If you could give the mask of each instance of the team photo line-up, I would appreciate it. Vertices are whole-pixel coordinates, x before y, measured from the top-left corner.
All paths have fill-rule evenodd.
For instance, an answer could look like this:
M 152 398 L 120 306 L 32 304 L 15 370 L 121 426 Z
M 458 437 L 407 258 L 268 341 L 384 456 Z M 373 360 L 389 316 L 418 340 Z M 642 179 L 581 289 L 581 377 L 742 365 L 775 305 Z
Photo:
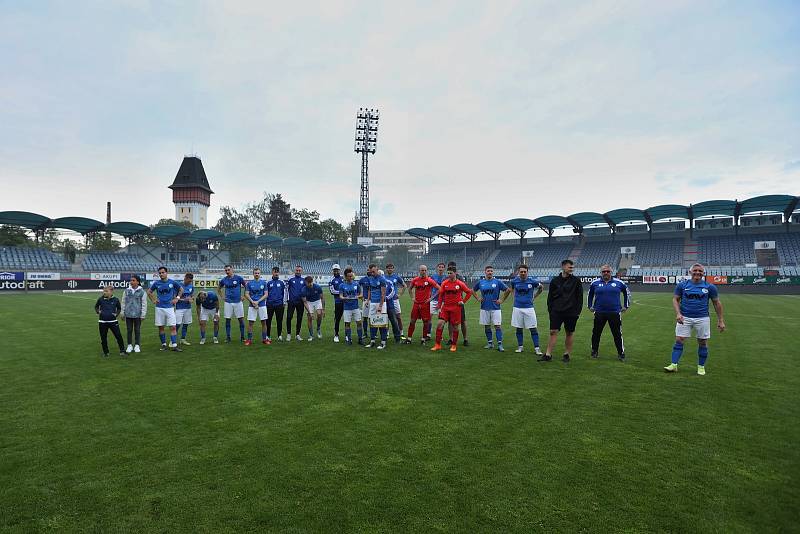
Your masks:
M 561 262 L 561 272 L 550 280 L 547 299 L 550 328 L 545 352 L 541 350 L 534 299 L 544 291 L 542 283 L 528 276 L 528 266 L 520 265 L 508 283 L 494 277 L 493 266 L 486 266 L 483 277 L 471 287 L 458 272 L 455 262 L 437 264 L 435 273 L 429 275 L 427 266 L 420 265 L 419 274 L 407 283 L 388 263 L 384 271 L 371 264 L 366 275 L 356 280 L 353 268 L 334 265 L 328 287 L 334 303 L 334 343 L 340 343 L 340 325 L 344 322 L 344 343 L 351 345 L 355 342 L 367 348 L 386 349 L 389 326 L 397 343 L 411 344 L 418 320 L 422 322 L 421 345 L 434 340 L 431 351 L 442 350 L 444 328 L 448 327 L 450 352 L 456 352 L 460 333 L 464 346 L 468 345 L 465 305 L 473 296 L 480 304 L 480 320 L 487 342 L 484 348 L 504 352 L 501 305 L 513 293 L 511 325 L 515 330 L 518 354 L 524 352 L 525 330 L 530 336 L 539 362 L 551 361 L 562 325 L 565 332 L 563 362 L 570 362 L 576 326 L 583 307 L 583 287 L 579 278 L 573 275 L 574 263 L 568 259 Z M 272 344 L 273 317 L 276 321 L 277 341 L 301 341 L 302 318 L 305 312 L 309 342 L 322 338 L 322 322 L 326 312 L 323 288 L 298 265 L 289 280 L 281 280 L 279 267 L 273 267 L 271 279 L 262 278 L 260 268 L 253 269 L 253 279 L 247 282 L 227 265 L 217 287 L 223 299 L 212 290 L 195 291 L 193 274 L 187 272 L 181 282 L 170 279 L 166 267 L 158 268 L 158 278 L 145 290 L 138 275 L 133 275 L 120 303 L 109 285 L 95 303 L 103 356 L 109 356 L 108 331 L 114 335 L 121 356 L 141 352 L 141 327 L 149 300 L 155 307 L 155 324 L 158 329 L 162 350 L 182 351 L 179 345 L 190 345 L 186 338 L 194 302 L 198 319 L 201 345 L 205 344 L 208 321 L 212 321 L 214 344 L 219 343 L 220 305 L 225 319 L 225 342 L 231 343 L 231 320 L 237 318 L 241 343 L 252 345 L 254 324 L 260 321 L 262 344 Z M 717 330 L 724 331 L 723 309 L 716 286 L 706 281 L 704 265 L 695 264 L 690 267 L 690 278 L 677 283 L 671 300 L 676 315 L 675 341 L 666 371 L 676 373 L 686 338 L 696 336 L 698 359 L 697 374 L 704 375 L 711 332 L 709 302 L 717 314 Z M 611 266 L 604 265 L 588 289 L 587 307 L 593 315 L 591 358 L 598 358 L 601 334 L 608 323 L 619 361 L 626 361 L 621 319 L 631 303 L 629 286 L 613 276 Z M 412 301 L 409 325 L 405 336 L 399 298 L 406 289 Z M 127 349 L 119 327 L 119 317 L 124 316 L 127 333 Z M 432 339 L 434 315 L 438 319 Z

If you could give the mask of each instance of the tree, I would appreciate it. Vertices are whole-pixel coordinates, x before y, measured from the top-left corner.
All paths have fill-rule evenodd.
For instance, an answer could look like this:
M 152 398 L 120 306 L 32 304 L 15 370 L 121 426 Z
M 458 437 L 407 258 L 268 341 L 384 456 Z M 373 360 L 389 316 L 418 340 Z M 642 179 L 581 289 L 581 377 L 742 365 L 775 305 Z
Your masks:
M 403 271 L 407 270 L 410 262 L 411 255 L 409 251 L 409 247 L 405 245 L 396 245 L 388 248 L 384 256 L 383 261 L 384 264 L 393 263 L 397 271 Z
M 262 228 L 262 233 L 269 233 L 284 237 L 295 236 L 298 234 L 297 222 L 293 219 L 293 211 L 289 203 L 285 202 L 280 193 L 276 194 L 267 194 L 265 197 L 267 208 L 266 216 L 263 221 Z
M 217 223 L 213 227 L 213 229 L 224 233 L 237 232 L 242 232 L 253 233 L 251 222 L 247 214 L 239 211 L 232 207 L 223 205 L 220 209 L 220 217 Z
M 353 219 L 349 224 L 347 230 L 348 235 L 351 243 L 356 244 L 358 240 L 359 228 L 359 218 L 357 212 Z
M 321 239 L 331 242 L 348 242 L 348 232 L 338 221 L 329 218 L 320 222 L 320 227 Z
M 89 235 L 87 249 L 93 251 L 97 251 L 112 252 L 116 251 L 120 248 L 121 244 L 120 242 L 112 239 L 109 233 L 96 232 Z
M 293 210 L 293 218 L 297 221 L 298 227 L 298 236 L 305 240 L 322 239 L 322 232 L 319 220 L 319 214 L 316 210 L 310 211 L 304 208 L 300 210 Z
M 32 241 L 28 235 L 26 230 L 20 227 L 11 225 L 2 225 L 0 228 L 0 246 L 16 246 L 30 244 Z

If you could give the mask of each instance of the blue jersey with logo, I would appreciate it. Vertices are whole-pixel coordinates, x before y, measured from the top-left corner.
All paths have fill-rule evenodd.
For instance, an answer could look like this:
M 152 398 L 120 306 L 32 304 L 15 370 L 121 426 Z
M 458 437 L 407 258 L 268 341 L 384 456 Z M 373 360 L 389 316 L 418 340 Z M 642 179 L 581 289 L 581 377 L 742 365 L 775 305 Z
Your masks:
M 340 301 L 340 291 L 341 291 L 340 287 L 343 282 L 344 284 L 344 278 L 341 276 L 334 276 L 330 281 L 328 285 L 330 293 L 334 296 L 334 301 L 336 302 Z
M 159 279 L 150 283 L 150 289 L 156 294 L 157 298 L 156 307 L 161 308 L 173 308 L 172 300 L 177 296 L 180 284 L 170 279 L 163 281 Z
M 273 278 L 267 284 L 267 288 L 268 296 L 265 303 L 269 306 L 281 306 L 284 304 L 284 300 L 286 285 L 282 280 Z
M 517 308 L 533 308 L 534 295 L 536 290 L 541 285 L 539 281 L 528 277 L 524 281 L 518 276 L 509 282 L 510 287 L 515 291 L 513 306 Z
M 305 286 L 305 282 L 302 276 L 295 275 L 286 282 L 288 290 L 288 301 L 295 304 L 300 303 L 302 300 L 303 291 Z
M 267 287 L 267 283 L 262 279 L 256 280 L 255 279 L 250 281 L 246 283 L 246 288 L 252 300 L 257 302 L 259 306 L 266 306 L 266 300 L 258 302 L 264 295 Z
M 370 300 L 369 299 L 370 290 L 369 275 L 367 275 L 358 280 L 358 284 L 361 286 L 361 293 L 366 301 Z
M 368 276 L 369 292 L 369 298 L 371 303 L 381 303 L 381 287 L 386 288 L 387 284 L 385 277 L 381 275 L 377 275 L 375 276 Z M 386 289 L 386 294 L 388 294 L 388 289 Z
M 386 294 L 385 298 L 387 302 L 394 300 L 397 296 L 397 292 L 394 283 L 383 275 L 386 280 Z
M 208 310 L 213 310 L 217 308 L 218 302 L 218 298 L 217 294 L 212 291 L 207 291 L 205 300 L 201 303 L 198 302 L 199 305 Z
M 482 279 L 475 284 L 473 289 L 475 292 L 480 291 L 483 299 L 481 303 L 481 309 L 492 311 L 500 309 L 500 305 L 496 304 L 494 301 L 499 299 L 501 293 L 507 290 L 507 286 L 502 281 L 495 278 L 490 279 L 492 280 Z
M 391 275 L 384 275 L 387 280 L 393 284 L 395 292 L 392 298 L 397 299 L 399 298 L 398 291 L 399 293 L 399 288 L 405 286 L 405 282 L 404 282 L 403 278 L 396 273 L 392 273 Z
M 238 275 L 234 275 L 230 277 L 227 276 L 222 278 L 219 283 L 219 287 L 224 290 L 224 296 L 225 302 L 232 303 L 241 302 L 241 290 L 245 283 L 244 279 Z
M 627 285 L 619 279 L 613 278 L 606 282 L 602 278 L 593 281 L 589 288 L 588 297 L 588 307 L 596 312 L 607 313 L 619 313 L 622 308 L 620 301 L 620 295 L 624 297 L 623 307 L 628 308 L 630 304 L 630 291 Z
M 191 309 L 191 300 L 184 301 L 183 299 L 187 298 L 191 299 L 194 294 L 194 287 L 192 283 L 187 284 L 181 284 L 183 291 L 181 299 L 176 303 L 175 308 L 178 309 Z
M 322 297 L 322 290 L 320 286 L 314 282 L 311 286 L 304 286 L 302 296 L 304 298 L 309 302 L 314 302 L 319 301 Z
M 349 283 L 344 280 L 339 287 L 340 294 L 343 301 L 343 306 L 345 310 L 354 310 L 359 308 L 359 301 L 357 297 L 361 294 L 361 285 L 355 281 Z
M 441 286 L 442 282 L 447 278 L 446 274 L 439 275 L 437 272 L 429 276 L 437 283 L 437 284 Z M 433 301 L 435 302 L 438 296 L 439 290 L 434 287 L 431 294 Z
M 703 280 L 696 284 L 690 280 L 685 280 L 678 283 L 675 289 L 674 294 L 680 298 L 680 307 L 681 313 L 684 317 L 695 318 L 709 317 L 709 299 L 714 299 L 718 298 L 718 292 L 715 286 Z

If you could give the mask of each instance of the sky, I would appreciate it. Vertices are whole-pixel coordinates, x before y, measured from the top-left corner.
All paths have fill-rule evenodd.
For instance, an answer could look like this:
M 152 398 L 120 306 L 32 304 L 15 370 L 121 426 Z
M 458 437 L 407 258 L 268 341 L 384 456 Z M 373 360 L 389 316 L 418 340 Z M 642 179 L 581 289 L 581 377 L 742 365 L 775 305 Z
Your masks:
M 359 207 L 360 157 L 352 151 L 357 108 L 376 107 L 381 113 L 377 153 L 370 158 L 371 229 L 393 229 L 595 211 L 782 193 L 800 195 L 800 3 L 793 1 L 604 1 L 380 2 L 148 1 L 18 2 L 0 0 L 0 210 L 31 211 L 53 217 L 76 215 L 104 220 L 106 200 L 112 202 L 114 219 L 151 223 L 174 214 L 169 186 L 185 154 L 201 157 L 213 191 L 209 220 L 215 223 L 220 205 L 239 207 L 268 193 L 281 193 L 293 207 L 314 209 L 345 224 Z

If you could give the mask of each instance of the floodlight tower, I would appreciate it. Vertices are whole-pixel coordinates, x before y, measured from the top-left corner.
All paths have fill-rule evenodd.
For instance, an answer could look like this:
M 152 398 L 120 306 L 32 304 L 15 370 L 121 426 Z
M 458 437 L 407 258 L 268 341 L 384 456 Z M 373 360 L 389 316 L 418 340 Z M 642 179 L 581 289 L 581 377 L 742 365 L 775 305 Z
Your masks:
M 360 108 L 357 114 L 354 151 L 362 155 L 361 170 L 361 182 L 359 216 L 358 237 L 369 237 L 369 194 L 368 161 L 369 154 L 375 154 L 376 150 L 379 115 L 379 110 Z

